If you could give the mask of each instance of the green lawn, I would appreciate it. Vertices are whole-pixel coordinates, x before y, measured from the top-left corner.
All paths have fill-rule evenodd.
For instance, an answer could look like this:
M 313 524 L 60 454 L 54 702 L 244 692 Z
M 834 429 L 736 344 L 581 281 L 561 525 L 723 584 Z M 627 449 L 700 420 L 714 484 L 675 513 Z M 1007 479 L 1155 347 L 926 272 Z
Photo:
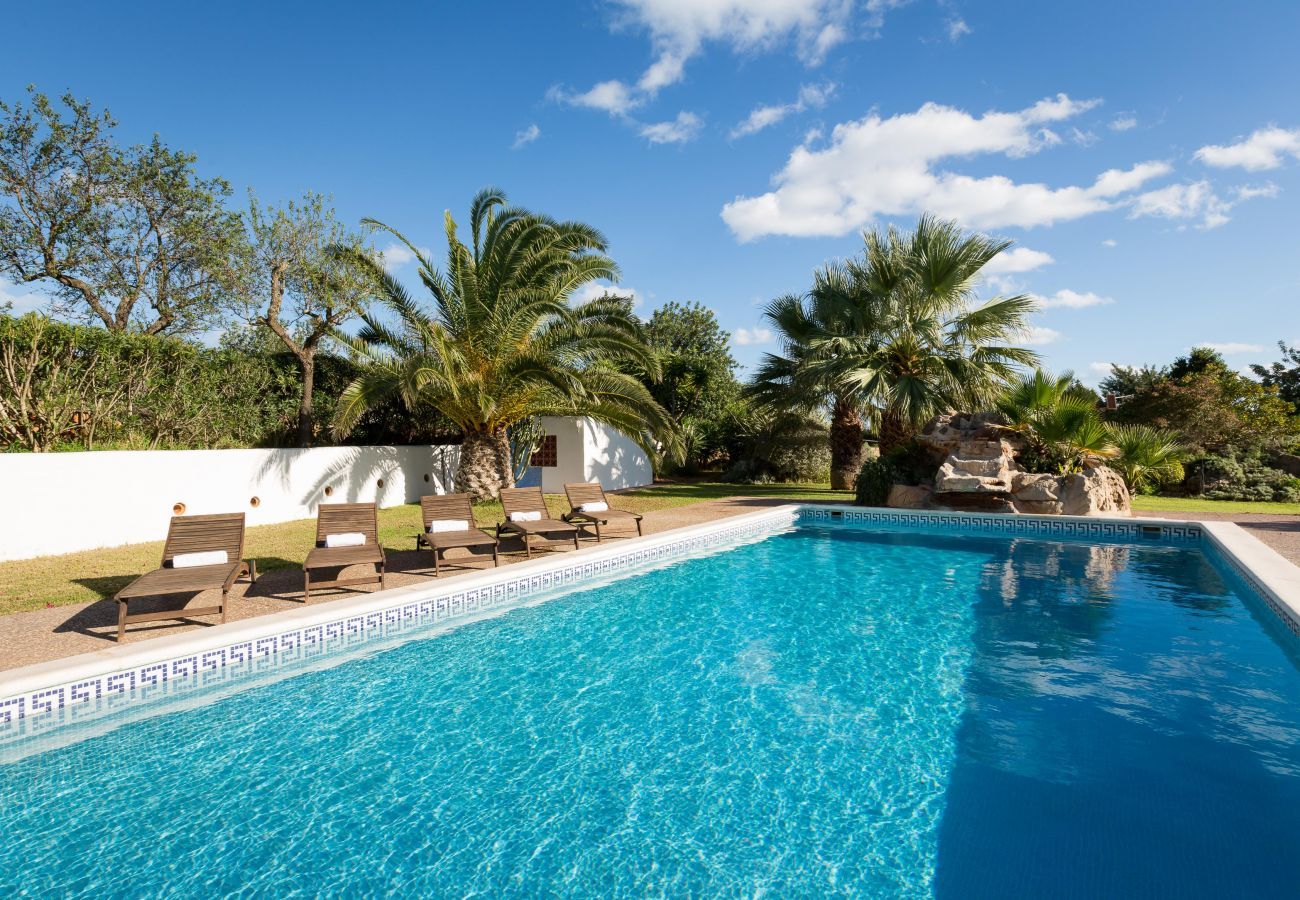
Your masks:
M 0 615 L 45 607 L 89 602 L 110 597 L 136 576 L 157 566 L 162 550 L 162 541 L 0 563 Z M 851 499 L 849 492 L 836 492 L 823 485 L 738 485 L 708 482 L 689 482 L 658 485 L 617 495 L 615 506 L 640 513 L 733 496 L 745 496 L 807 501 Z M 314 519 L 248 528 L 245 547 L 262 572 L 300 567 L 314 540 Z M 380 541 L 385 548 L 412 549 L 414 534 L 421 529 L 419 506 L 413 504 L 379 510 Z M 476 504 L 475 513 L 479 526 L 495 525 L 502 517 L 499 503 Z M 569 509 L 562 495 L 548 495 L 547 502 L 555 516 Z
M 1197 513 L 1206 512 L 1228 514 L 1239 514 L 1243 513 L 1300 515 L 1300 503 L 1212 500 L 1200 498 L 1185 498 L 1150 496 L 1139 495 L 1133 498 L 1134 509 L 1144 511 L 1164 511 L 1172 513 Z

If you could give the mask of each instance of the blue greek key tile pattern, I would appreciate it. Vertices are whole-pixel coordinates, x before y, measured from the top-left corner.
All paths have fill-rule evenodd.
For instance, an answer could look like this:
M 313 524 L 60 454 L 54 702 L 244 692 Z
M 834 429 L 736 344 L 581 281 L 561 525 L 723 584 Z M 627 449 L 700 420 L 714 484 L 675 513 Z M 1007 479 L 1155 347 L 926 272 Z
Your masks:
M 809 506 L 801 508 L 799 520 L 820 523 L 835 522 L 847 524 L 900 526 L 911 528 L 1030 537 L 1055 540 L 1066 538 L 1142 541 L 1157 538 L 1164 541 L 1197 543 L 1201 541 L 1202 531 L 1195 523 L 1170 524 L 1118 519 L 1091 519 L 1005 515 L 976 515 L 957 513 L 912 512 L 895 510 Z
M 765 516 L 747 517 L 743 523 L 689 535 L 675 541 L 644 546 L 630 545 L 626 552 L 566 565 L 557 559 L 557 567 L 477 587 L 471 582 L 458 591 L 456 584 L 434 587 L 429 595 L 334 621 L 233 644 L 191 655 L 0 699 L 0 743 L 116 712 L 143 702 L 175 697 L 216 685 L 306 663 L 335 652 L 511 604 L 559 588 L 724 545 L 793 525 L 796 513 L 787 507 Z
M 1255 574 L 1228 553 L 1215 552 L 1215 558 L 1229 568 L 1249 586 L 1278 617 L 1287 628 L 1300 637 L 1300 622 L 1294 612 L 1278 601 L 1271 590 L 1258 579 Z

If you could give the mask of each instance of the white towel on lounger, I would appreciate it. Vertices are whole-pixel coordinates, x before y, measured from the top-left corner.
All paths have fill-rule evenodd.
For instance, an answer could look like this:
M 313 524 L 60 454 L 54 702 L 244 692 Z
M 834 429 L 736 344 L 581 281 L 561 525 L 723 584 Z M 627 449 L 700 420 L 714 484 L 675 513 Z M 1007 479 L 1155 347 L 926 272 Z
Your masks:
M 469 530 L 469 522 L 466 520 L 458 520 L 432 520 L 429 525 L 428 530 L 429 533 L 438 533 L 464 531 Z
M 579 511 L 586 513 L 603 512 L 608 511 L 609 507 L 607 502 L 603 501 L 596 501 L 583 504 L 579 507 Z
M 363 546 L 366 542 L 366 537 L 364 533 L 354 532 L 348 533 L 330 534 L 325 537 L 325 544 L 327 548 L 349 547 L 354 546 Z
M 510 520 L 513 522 L 519 522 L 540 521 L 542 518 L 542 513 L 539 511 L 528 511 L 524 512 L 515 512 L 510 514 Z
M 215 550 L 177 554 L 172 557 L 172 568 L 183 568 L 226 564 L 228 560 L 228 553 L 223 550 Z

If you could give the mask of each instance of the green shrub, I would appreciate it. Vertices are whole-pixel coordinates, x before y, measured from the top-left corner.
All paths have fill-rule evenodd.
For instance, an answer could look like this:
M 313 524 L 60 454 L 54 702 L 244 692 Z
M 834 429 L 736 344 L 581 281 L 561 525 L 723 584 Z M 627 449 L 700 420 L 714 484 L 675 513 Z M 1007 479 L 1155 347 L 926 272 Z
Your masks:
M 1189 493 L 1199 494 L 1209 499 L 1255 501 L 1300 502 L 1300 480 L 1281 470 L 1267 466 L 1257 455 L 1239 456 L 1230 453 L 1207 455 L 1186 465 L 1187 476 L 1183 488 Z
M 865 506 L 884 506 L 893 485 L 899 483 L 901 474 L 893 462 L 891 457 L 868 459 L 863 465 L 857 477 L 855 488 L 855 504 Z

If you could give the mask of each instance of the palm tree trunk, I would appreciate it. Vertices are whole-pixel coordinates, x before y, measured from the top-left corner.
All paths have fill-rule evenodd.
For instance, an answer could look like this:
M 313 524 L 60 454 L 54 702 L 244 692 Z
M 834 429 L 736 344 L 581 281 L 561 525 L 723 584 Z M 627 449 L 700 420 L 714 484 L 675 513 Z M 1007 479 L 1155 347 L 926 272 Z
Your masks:
M 465 434 L 455 481 L 456 491 L 469 493 L 475 501 L 489 500 L 497 497 L 501 488 L 514 485 L 506 428 L 469 431 Z
M 829 433 L 831 456 L 831 487 L 837 490 L 852 490 L 863 461 L 863 433 L 861 416 L 855 404 L 842 397 L 836 397 L 833 406 Z
M 914 435 L 914 430 L 909 422 L 897 410 L 885 409 L 880 414 L 879 443 L 879 449 L 882 456 L 910 441 Z

